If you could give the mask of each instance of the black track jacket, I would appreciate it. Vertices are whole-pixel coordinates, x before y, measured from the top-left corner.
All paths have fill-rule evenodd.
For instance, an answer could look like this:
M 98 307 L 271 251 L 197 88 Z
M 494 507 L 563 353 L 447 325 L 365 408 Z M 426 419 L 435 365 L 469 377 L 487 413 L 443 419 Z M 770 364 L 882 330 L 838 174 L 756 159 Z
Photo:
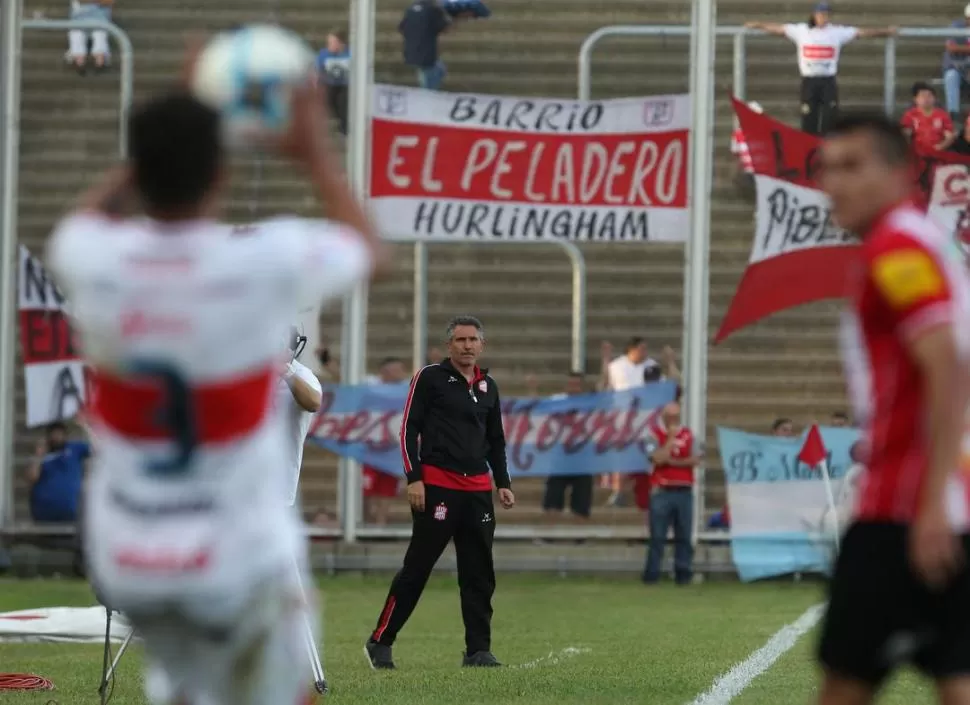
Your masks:
M 412 377 L 405 405 L 401 434 L 401 443 L 404 467 L 408 483 L 423 481 L 427 484 L 471 491 L 491 491 L 491 482 L 487 474 L 491 470 L 498 488 L 510 488 L 510 478 L 507 467 L 506 446 L 498 387 L 486 371 L 476 367 L 474 380 L 469 384 L 462 374 L 447 360 L 426 366 Z

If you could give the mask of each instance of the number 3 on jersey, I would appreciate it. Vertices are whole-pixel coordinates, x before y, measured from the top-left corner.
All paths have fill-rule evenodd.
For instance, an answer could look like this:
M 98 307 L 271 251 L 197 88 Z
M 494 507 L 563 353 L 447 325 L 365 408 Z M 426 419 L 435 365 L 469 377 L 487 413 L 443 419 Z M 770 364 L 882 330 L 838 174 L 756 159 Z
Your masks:
M 170 457 L 149 460 L 146 464 L 146 469 L 150 474 L 168 476 L 182 474 L 188 470 L 198 443 L 192 402 L 191 387 L 176 367 L 168 362 L 148 359 L 137 359 L 131 361 L 128 366 L 131 374 L 156 383 L 161 387 L 162 395 L 157 408 L 145 410 L 149 413 L 155 415 L 153 421 L 171 434 L 171 439 L 174 449 Z

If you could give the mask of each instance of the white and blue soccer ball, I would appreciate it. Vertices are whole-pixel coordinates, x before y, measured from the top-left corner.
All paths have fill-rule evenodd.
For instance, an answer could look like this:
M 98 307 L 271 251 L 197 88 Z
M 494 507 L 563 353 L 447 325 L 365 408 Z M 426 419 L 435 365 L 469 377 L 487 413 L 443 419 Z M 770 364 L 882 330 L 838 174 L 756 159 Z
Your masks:
M 314 71 L 315 56 L 309 45 L 295 33 L 273 25 L 248 25 L 213 37 L 203 49 L 195 66 L 190 87 L 198 99 L 221 113 L 223 121 L 223 134 L 228 146 L 238 150 L 254 149 L 271 137 L 286 132 L 291 116 L 291 99 L 293 87 L 310 79 Z

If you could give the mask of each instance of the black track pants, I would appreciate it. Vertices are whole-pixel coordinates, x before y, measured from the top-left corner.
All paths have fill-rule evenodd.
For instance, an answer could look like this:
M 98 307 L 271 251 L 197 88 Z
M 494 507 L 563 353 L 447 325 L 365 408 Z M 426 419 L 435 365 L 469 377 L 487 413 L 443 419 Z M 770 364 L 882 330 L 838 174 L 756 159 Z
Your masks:
M 413 526 L 412 535 L 402 567 L 393 580 L 372 638 L 382 644 L 391 645 L 415 608 L 435 564 L 447 545 L 453 538 L 457 559 L 458 578 L 467 654 L 491 650 L 491 600 L 495 587 L 495 579 L 492 552 L 495 524 L 495 516 L 491 492 L 468 492 L 427 485 L 425 509 L 422 513 L 412 512 Z

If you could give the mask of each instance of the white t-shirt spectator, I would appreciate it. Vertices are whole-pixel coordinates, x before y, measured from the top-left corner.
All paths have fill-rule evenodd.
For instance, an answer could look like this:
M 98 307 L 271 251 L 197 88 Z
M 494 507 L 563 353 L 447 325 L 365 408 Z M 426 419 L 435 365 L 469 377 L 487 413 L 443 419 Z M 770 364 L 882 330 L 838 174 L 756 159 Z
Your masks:
M 823 27 L 809 27 L 807 23 L 784 24 L 785 36 L 796 44 L 799 71 L 802 77 L 828 77 L 837 75 L 839 58 L 842 47 L 857 38 L 859 31 L 856 27 L 829 24 Z
M 641 363 L 633 363 L 628 356 L 624 355 L 613 360 L 608 367 L 608 376 L 609 388 L 614 391 L 624 391 L 644 385 L 644 374 L 647 368 L 659 366 L 657 362 L 651 358 L 645 358 Z

